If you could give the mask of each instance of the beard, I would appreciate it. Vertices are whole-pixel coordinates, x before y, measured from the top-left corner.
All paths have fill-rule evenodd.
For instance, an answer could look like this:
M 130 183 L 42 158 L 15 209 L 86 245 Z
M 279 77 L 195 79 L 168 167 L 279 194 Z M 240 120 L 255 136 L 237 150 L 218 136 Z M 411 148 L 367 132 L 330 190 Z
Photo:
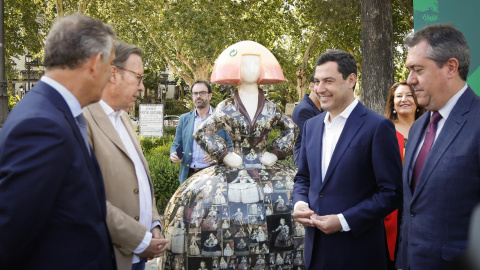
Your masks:
M 209 101 L 205 99 L 206 100 L 201 99 L 197 99 L 196 101 L 195 99 L 195 104 L 196 108 L 202 109 L 208 106 L 209 105 Z

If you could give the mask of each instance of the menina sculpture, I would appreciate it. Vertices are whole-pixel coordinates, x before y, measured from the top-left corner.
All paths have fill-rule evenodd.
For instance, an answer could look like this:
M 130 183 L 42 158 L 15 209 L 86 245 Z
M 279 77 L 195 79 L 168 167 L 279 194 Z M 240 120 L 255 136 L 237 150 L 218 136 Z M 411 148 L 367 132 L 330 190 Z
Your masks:
M 303 269 L 304 228 L 292 220 L 291 193 L 293 189 L 293 181 L 297 168 L 289 164 L 276 164 L 277 158 L 282 159 L 292 150 L 298 129 L 291 119 L 282 113 L 276 105 L 265 98 L 258 84 L 278 83 L 284 80 L 283 74 L 277 61 L 270 51 L 258 43 L 250 41 L 242 41 L 227 48 L 218 58 L 212 74 L 212 82 L 239 86 L 233 97 L 221 102 L 212 114 L 199 128 L 194 134 L 194 138 L 203 150 L 220 164 L 206 169 L 194 175 L 179 187 L 167 206 L 165 213 L 165 224 L 166 238 L 171 240 L 170 248 L 165 252 L 165 269 Z M 232 140 L 234 152 L 229 152 L 226 143 L 214 133 L 222 128 L 228 132 Z M 281 135 L 275 139 L 268 152 L 266 142 L 273 127 L 281 130 Z

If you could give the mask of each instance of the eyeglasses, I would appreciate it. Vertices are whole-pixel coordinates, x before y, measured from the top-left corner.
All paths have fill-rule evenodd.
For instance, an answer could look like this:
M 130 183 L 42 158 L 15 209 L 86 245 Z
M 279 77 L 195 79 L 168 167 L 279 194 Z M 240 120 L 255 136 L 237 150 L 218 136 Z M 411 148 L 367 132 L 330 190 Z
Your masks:
M 118 68 L 122 70 L 124 70 L 132 73 L 136 75 L 139 81 L 138 80 L 138 84 L 139 86 L 142 82 L 143 80 L 143 76 L 145 76 L 134 71 L 127 69 L 124 68 L 119 66 L 115 66 Z
M 197 96 L 204 97 L 209 93 L 206 91 L 203 91 L 199 92 L 192 92 L 192 96 L 194 97 Z

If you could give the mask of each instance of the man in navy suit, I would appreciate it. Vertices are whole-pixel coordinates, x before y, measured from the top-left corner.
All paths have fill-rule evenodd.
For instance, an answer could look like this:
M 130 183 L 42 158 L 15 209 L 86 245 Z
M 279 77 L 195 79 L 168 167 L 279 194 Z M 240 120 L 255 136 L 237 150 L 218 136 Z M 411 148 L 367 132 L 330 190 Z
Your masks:
M 354 96 L 357 74 L 356 62 L 352 55 L 342 50 L 328 50 L 317 59 L 315 74 L 315 89 L 325 112 L 306 121 L 304 125 L 297 173 L 293 192 L 294 211 L 293 215 L 296 220 L 306 226 L 305 245 L 305 264 L 308 269 L 325 269 L 334 270 L 355 269 L 376 270 L 387 269 L 383 218 L 399 206 L 401 199 L 401 160 L 393 122 L 364 107 Z
M 299 135 L 296 140 L 294 147 L 294 164 L 298 166 L 298 157 L 300 152 L 300 148 L 302 136 L 303 126 L 305 121 L 321 113 L 322 111 L 318 97 L 314 89 L 315 86 L 314 81 L 314 74 L 312 74 L 310 80 L 309 87 L 311 91 L 310 95 L 305 94 L 301 102 L 295 107 L 292 115 L 292 119 L 299 128 Z
M 181 167 L 179 175 L 179 181 L 181 185 L 188 177 L 212 165 L 216 162 L 205 154 L 198 144 L 193 139 L 193 133 L 207 118 L 213 111 L 213 107 L 209 105 L 212 97 L 212 89 L 210 84 L 204 81 L 196 81 L 192 86 L 192 96 L 196 109 L 190 112 L 181 115 L 176 130 L 175 137 L 170 150 L 170 160 L 174 163 L 181 163 Z M 223 128 L 216 133 L 225 140 L 232 151 L 231 139 Z M 179 152 L 183 152 L 184 156 L 180 158 L 177 154 L 177 149 L 180 149 Z
M 100 99 L 102 90 L 110 77 L 111 63 L 115 57 L 113 46 L 114 31 L 111 26 L 84 15 L 71 15 L 58 20 L 48 34 L 45 45 L 45 75 L 11 112 L 0 132 L 0 269 L 115 269 L 114 253 L 106 223 L 106 203 L 103 179 L 94 154 L 88 145 L 85 120 L 81 108 Z
M 405 157 L 403 175 L 404 212 L 400 234 L 399 252 L 397 256 L 397 268 L 402 269 L 441 270 L 447 268 L 449 263 L 466 251 L 469 224 L 474 207 L 480 202 L 480 99 L 466 83 L 470 62 L 470 54 L 467 42 L 463 34 L 451 25 L 430 25 L 418 31 L 406 42 L 409 47 L 406 65 L 410 72 L 407 83 L 414 88 L 419 104 L 429 110 L 415 122 L 410 130 Z

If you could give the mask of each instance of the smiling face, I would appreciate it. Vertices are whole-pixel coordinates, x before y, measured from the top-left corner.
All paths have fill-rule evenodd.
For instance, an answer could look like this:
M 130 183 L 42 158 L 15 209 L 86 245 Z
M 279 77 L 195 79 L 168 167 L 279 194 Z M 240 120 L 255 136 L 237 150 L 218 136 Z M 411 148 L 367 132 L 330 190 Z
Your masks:
M 419 104 L 429 110 L 436 111 L 442 108 L 451 96 L 446 87 L 448 74 L 448 67 L 445 65 L 439 68 L 435 61 L 427 58 L 427 51 L 429 47 L 428 42 L 424 40 L 413 46 L 409 50 L 406 62 L 406 65 L 410 72 L 407 81 L 408 84 L 413 86 Z
M 315 91 L 320 102 L 322 109 L 328 111 L 330 114 L 330 120 L 331 120 L 341 113 L 354 99 L 353 91 L 356 81 L 356 75 L 353 73 L 349 75 L 346 79 L 343 79 L 342 75 L 338 70 L 338 66 L 337 62 L 330 61 L 322 64 L 316 67 L 314 78 L 315 80 Z
M 398 114 L 407 115 L 411 114 L 414 115 L 416 111 L 417 107 L 415 103 L 414 96 L 412 95 L 414 95 L 411 89 L 408 85 L 399 85 L 395 91 L 394 94 L 394 108 L 397 113 Z

